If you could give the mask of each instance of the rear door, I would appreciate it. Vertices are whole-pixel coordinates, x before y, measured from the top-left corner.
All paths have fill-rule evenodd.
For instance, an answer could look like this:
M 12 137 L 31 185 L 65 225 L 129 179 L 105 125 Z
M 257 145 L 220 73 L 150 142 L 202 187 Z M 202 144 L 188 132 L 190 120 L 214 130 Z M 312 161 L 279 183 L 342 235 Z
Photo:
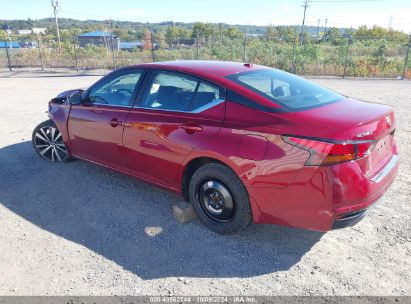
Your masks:
M 117 169 L 122 169 L 126 168 L 123 150 L 122 139 L 123 129 L 125 120 L 133 104 L 142 79 L 143 69 L 125 69 L 120 71 L 110 74 L 98 82 L 90 88 L 84 101 L 80 104 L 76 105 L 72 105 L 68 122 L 68 130 L 71 146 L 71 152 L 76 156 L 102 164 Z
M 172 188 L 179 188 L 176 177 L 183 162 L 189 153 L 216 134 L 220 129 L 224 119 L 225 109 L 224 90 L 218 86 L 185 74 L 167 71 L 154 70 L 149 77 L 139 105 L 132 108 L 126 120 L 123 139 L 126 161 L 131 173 Z

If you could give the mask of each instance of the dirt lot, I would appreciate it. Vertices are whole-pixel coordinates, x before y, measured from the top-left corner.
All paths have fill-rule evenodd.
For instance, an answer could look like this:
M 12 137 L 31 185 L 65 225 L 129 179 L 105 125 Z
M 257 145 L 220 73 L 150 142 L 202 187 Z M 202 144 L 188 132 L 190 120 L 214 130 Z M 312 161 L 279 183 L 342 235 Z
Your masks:
M 0 77 L 0 108 L 3 114 L 0 121 L 0 295 L 219 295 L 411 295 L 411 223 L 410 219 L 411 183 L 411 81 L 315 79 L 315 81 L 345 94 L 362 99 L 389 104 L 395 108 L 398 120 L 397 137 L 402 157 L 402 166 L 396 181 L 380 202 L 361 223 L 354 227 L 325 234 L 301 230 L 264 225 L 253 225 L 242 233 L 231 236 L 222 236 L 212 233 L 195 220 L 187 224 L 178 224 L 171 214 L 171 208 L 180 198 L 146 184 L 82 161 L 76 161 L 66 164 L 54 164 L 41 160 L 34 152 L 30 143 L 31 132 L 38 123 L 46 119 L 47 100 L 62 90 L 90 85 L 100 77 L 39 77 L 35 75 L 13 75 L 2 73 Z

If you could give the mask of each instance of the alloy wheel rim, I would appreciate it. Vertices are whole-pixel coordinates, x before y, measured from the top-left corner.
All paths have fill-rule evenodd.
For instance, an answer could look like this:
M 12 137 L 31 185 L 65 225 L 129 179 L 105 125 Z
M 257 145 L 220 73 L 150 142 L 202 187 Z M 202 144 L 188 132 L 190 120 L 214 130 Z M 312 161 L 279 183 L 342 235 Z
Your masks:
M 230 192 L 226 186 L 219 181 L 212 179 L 207 179 L 200 182 L 198 188 L 198 196 L 201 207 L 207 216 L 213 220 L 219 222 L 226 222 L 233 218 L 234 212 L 234 201 Z
M 51 161 L 63 161 L 67 157 L 68 153 L 67 149 L 63 141 L 62 136 L 58 129 L 54 127 L 42 127 L 37 131 L 35 135 L 34 142 L 35 147 L 40 155 L 44 158 Z

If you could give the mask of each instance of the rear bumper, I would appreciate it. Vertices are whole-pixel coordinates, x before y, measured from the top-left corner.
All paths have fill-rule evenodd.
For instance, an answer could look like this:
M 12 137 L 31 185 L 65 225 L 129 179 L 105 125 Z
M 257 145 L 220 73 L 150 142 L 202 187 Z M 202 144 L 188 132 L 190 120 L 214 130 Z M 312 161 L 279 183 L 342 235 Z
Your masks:
M 335 220 L 331 228 L 332 229 L 340 229 L 353 226 L 362 220 L 367 214 L 369 210 L 370 209 L 364 209 L 362 210 L 357 211 L 349 213 L 348 213 L 339 217 L 339 218 Z
M 380 172 L 370 179 L 371 182 L 375 183 L 379 183 L 385 179 L 387 175 L 389 175 L 392 170 L 399 164 L 399 156 L 397 155 L 393 155 L 393 156 L 391 159 Z
M 281 189 L 267 188 L 248 188 L 251 198 L 256 202 L 260 216 L 254 219 L 256 223 L 268 223 L 320 231 L 327 231 L 352 226 L 362 220 L 367 214 L 371 206 L 386 192 L 393 182 L 398 171 L 399 165 L 399 155 L 393 154 L 392 158 L 386 164 L 375 176 L 368 178 L 364 176 L 357 163 L 353 162 L 330 167 L 304 167 L 293 181 L 289 187 Z
M 399 155 L 393 155 L 393 156 L 380 172 L 370 179 L 370 183 L 375 187 L 379 187 L 379 191 L 375 191 L 373 196 L 371 200 L 364 203 L 370 206 L 368 208 L 341 214 L 337 215 L 337 217 L 333 224 L 332 229 L 339 229 L 353 226 L 362 220 L 366 216 L 370 209 L 372 209 L 377 201 L 388 189 L 391 185 L 396 175 L 399 164 Z M 352 208 L 351 206 L 348 208 Z

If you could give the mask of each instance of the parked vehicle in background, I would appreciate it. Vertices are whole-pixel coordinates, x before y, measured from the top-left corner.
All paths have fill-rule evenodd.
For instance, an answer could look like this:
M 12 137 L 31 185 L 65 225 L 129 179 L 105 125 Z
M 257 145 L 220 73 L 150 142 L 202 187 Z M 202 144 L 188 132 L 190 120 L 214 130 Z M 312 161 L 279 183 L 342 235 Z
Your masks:
M 252 64 L 204 61 L 179 61 L 131 66 L 112 72 L 84 91 L 74 90 L 63 92 L 49 102 L 49 120 L 39 125 L 33 132 L 33 145 L 40 156 L 48 160 L 64 162 L 76 157 L 146 180 L 180 194 L 193 205 L 201 221 L 210 229 L 219 233 L 233 233 L 246 227 L 250 222 L 275 224 L 323 231 L 352 225 L 362 219 L 369 209 L 384 193 L 392 183 L 399 167 L 399 161 L 395 138 L 395 120 L 393 110 L 387 106 L 348 98 L 286 72 Z

